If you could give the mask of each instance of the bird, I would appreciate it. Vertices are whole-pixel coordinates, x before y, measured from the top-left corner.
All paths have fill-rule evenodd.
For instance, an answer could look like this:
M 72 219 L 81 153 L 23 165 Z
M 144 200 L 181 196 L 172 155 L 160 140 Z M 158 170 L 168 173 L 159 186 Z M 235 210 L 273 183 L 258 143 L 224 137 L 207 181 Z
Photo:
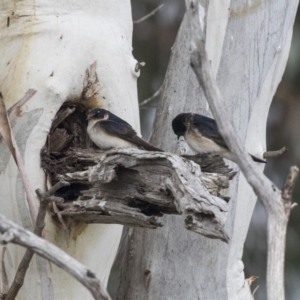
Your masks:
M 234 155 L 230 152 L 229 148 L 223 138 L 219 131 L 218 127 L 215 120 L 211 118 L 199 114 L 187 113 L 181 113 L 174 118 L 172 122 L 172 127 L 174 132 L 178 138 L 182 135 L 189 146 L 194 152 L 199 153 L 216 153 L 223 157 L 235 162 Z M 255 162 L 266 163 L 265 161 L 250 154 L 250 155 Z
M 127 122 L 115 115 L 109 111 L 101 108 L 93 108 L 87 115 L 88 124 L 87 128 L 87 132 L 90 138 L 94 143 L 98 147 L 104 150 L 112 148 L 141 148 L 145 150 L 152 151 L 158 151 L 162 152 L 164 151 L 152 145 L 145 141 L 137 135 L 136 131 Z

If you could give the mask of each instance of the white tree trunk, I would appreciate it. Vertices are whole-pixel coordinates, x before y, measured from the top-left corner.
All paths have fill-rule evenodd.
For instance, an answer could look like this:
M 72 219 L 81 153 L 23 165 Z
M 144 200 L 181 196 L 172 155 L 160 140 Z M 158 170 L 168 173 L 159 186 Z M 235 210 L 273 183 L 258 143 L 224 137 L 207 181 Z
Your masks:
M 244 277 L 242 257 L 243 246 L 256 199 L 252 190 L 248 185 L 242 175 L 238 175 L 230 187 L 231 207 L 226 228 L 231 240 L 229 245 L 215 240 L 210 240 L 182 230 L 176 217 L 165 217 L 166 226 L 155 231 L 133 228 L 129 235 L 129 244 L 124 261 L 118 298 L 123 300 L 140 299 L 195 299 L 206 300 L 219 299 L 242 300 L 253 299 Z M 298 1 L 237 1 L 206 1 L 207 21 L 207 51 L 212 61 L 212 68 L 233 120 L 237 130 L 243 139 L 249 152 L 260 157 L 265 150 L 265 129 L 270 104 L 285 67 L 290 47 L 293 25 Z M 159 104 L 151 141 L 165 150 L 176 151 L 176 138 L 170 126 L 172 120 L 179 112 L 189 112 L 210 114 L 204 95 L 189 64 L 189 51 L 190 39 L 184 20 L 179 33 L 173 51 L 164 85 L 163 96 Z
M 60 106 L 67 100 L 79 99 L 82 91 L 85 71 L 93 62 L 97 61 L 97 72 L 100 84 L 100 91 L 90 104 L 107 108 L 127 121 L 139 132 L 139 118 L 136 83 L 139 72 L 135 71 L 136 62 L 132 55 L 132 22 L 130 1 L 118 0 L 113 1 L 101 0 L 94 0 L 86 2 L 79 0 L 71 1 L 57 1 L 29 0 L 19 1 L 3 0 L 0 5 L 1 14 L 0 19 L 1 28 L 0 41 L 0 86 L 7 109 L 14 105 L 31 87 L 38 92 L 22 107 L 22 111 L 13 128 L 33 188 L 45 189 L 46 183 L 44 173 L 40 167 L 40 150 L 44 145 L 53 119 Z M 106 283 L 118 246 L 122 229 L 121 225 L 81 225 L 71 229 L 70 247 L 67 247 L 63 231 L 47 217 L 45 233 L 48 240 L 54 243 L 95 272 L 98 277 Z M 67 274 L 35 255 L 32 262 L 23 287 L 18 296 L 18 300 L 25 299 L 91 299 L 90 293 Z M 28 229 L 33 229 L 27 207 L 22 184 L 15 164 L 3 140 L 0 141 L 0 210 L 10 219 Z M 6 254 L 4 261 L 8 274 L 10 284 L 13 280 L 16 270 L 24 252 L 20 247 L 8 245 L 11 260 Z

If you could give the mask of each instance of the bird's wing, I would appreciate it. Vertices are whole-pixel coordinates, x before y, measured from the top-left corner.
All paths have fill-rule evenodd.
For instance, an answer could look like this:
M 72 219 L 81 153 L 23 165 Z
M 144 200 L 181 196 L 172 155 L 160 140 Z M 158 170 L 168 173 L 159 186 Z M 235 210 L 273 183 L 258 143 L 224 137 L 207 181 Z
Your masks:
M 228 147 L 219 131 L 216 123 L 215 120 L 208 117 L 203 116 L 199 115 L 193 115 L 192 124 L 192 128 L 197 130 L 205 137 L 210 139 L 220 146 L 226 149 L 228 149 Z
M 97 125 L 99 126 L 109 134 L 127 141 L 132 143 L 149 151 L 162 151 L 162 150 L 153 146 L 137 136 L 137 134 L 130 124 L 114 115 L 109 120 L 103 121 L 98 123 Z

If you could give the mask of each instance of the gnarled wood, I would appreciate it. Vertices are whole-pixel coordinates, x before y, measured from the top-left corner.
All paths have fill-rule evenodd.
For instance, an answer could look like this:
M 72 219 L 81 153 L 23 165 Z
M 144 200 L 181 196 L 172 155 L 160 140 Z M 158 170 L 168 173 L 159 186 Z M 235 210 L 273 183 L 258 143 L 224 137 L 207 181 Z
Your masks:
M 49 154 L 45 151 L 43 155 L 43 166 L 51 175 L 53 183 L 59 180 L 64 180 L 70 183 L 70 187 L 60 191 L 57 195 L 71 201 L 57 205 L 61 210 L 61 216 L 88 223 L 114 223 L 152 228 L 163 226 L 156 218 L 168 214 L 181 214 L 186 228 L 211 238 L 216 238 L 228 242 L 228 237 L 223 227 L 227 218 L 228 206 L 227 198 L 221 191 L 229 187 L 229 181 L 234 173 L 214 156 L 206 156 L 206 165 L 205 172 L 201 171 L 200 165 L 192 161 L 174 154 L 163 152 L 151 152 L 135 149 L 114 149 L 106 152 L 94 149 L 70 149 L 64 154 Z M 221 175 L 217 173 L 220 168 Z M 215 164 L 211 161 L 219 161 Z

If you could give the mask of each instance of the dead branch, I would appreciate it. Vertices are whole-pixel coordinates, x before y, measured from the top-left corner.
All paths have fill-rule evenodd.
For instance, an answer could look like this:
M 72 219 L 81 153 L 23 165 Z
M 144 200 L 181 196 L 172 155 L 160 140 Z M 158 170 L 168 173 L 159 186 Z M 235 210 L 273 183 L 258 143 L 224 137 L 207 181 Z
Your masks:
M 36 190 L 40 200 L 40 204 L 35 226 L 34 232 L 37 236 L 41 236 L 43 229 L 45 225 L 44 222 L 46 214 L 47 207 L 50 202 L 63 202 L 63 198 L 54 197 L 55 192 L 62 187 L 69 185 L 67 182 L 60 181 L 55 185 L 46 193 L 42 193 L 40 189 Z M 23 285 L 24 281 L 29 265 L 34 253 L 31 249 L 27 249 L 18 267 L 14 280 L 7 293 L 3 295 L 5 300 L 14 300 L 16 297 L 20 289 Z
M 133 24 L 138 24 L 144 21 L 150 17 L 155 15 L 157 11 L 161 9 L 164 5 L 165 4 L 161 4 L 149 13 L 143 17 L 135 21 L 133 21 Z
M 292 205 L 291 201 L 292 195 L 299 172 L 299 170 L 296 166 L 292 166 L 289 171 L 288 175 L 282 189 L 282 199 L 285 206 L 287 215 L 290 213 L 291 209 L 297 205 L 297 203 L 293 203 Z
M 14 159 L 19 170 L 20 174 L 26 194 L 26 198 L 31 218 L 32 224 L 34 224 L 36 219 L 38 209 L 37 206 L 37 202 L 32 188 L 25 170 L 25 167 L 17 145 L 11 129 L 10 123 L 8 118 L 7 113 L 1 92 L 0 95 L 0 132 L 10 151 Z
M 98 280 L 93 272 L 54 245 L 19 226 L 7 219 L 4 215 L 0 214 L 0 232 L 3 234 L 2 239 L 2 244 L 12 243 L 17 244 L 32 250 L 37 254 L 47 259 L 70 274 L 86 287 L 91 293 L 95 299 L 100 300 L 111 300 L 111 299 L 100 280 Z
M 52 205 L 53 210 L 59 221 L 63 228 L 65 235 L 66 243 L 69 248 L 69 246 L 70 234 L 66 224 L 62 216 L 60 211 L 57 206 L 55 202 L 53 202 Z
M 9 289 L 9 282 L 6 267 L 4 259 L 5 254 L 7 250 L 7 248 L 8 247 L 4 246 L 3 245 L 2 249 L 1 267 L 2 267 L 1 273 L 2 277 L 2 290 L 0 294 L 0 299 L 3 300 L 5 295 Z
M 186 0 L 186 5 L 190 28 L 191 44 L 191 65 L 204 92 L 213 114 L 224 139 L 232 152 L 236 156 L 236 160 L 247 181 L 251 186 L 266 210 L 268 217 L 268 254 L 267 285 L 268 299 L 276 300 L 284 299 L 284 259 L 286 231 L 289 214 L 286 210 L 287 204 L 283 198 L 280 190 L 257 168 L 255 164 L 246 153 L 247 153 L 239 136 L 233 126 L 230 120 L 226 105 L 212 73 L 211 66 L 205 48 L 205 10 L 201 5 L 199 0 Z M 294 183 L 289 185 L 289 194 L 291 195 L 296 176 L 292 176 L 290 181 Z M 292 167 L 294 173 L 298 173 L 297 167 Z M 292 207 L 289 198 L 288 206 Z
M 160 87 L 153 95 L 139 103 L 139 106 L 140 108 L 143 107 L 153 100 L 161 93 L 163 85 L 160 86 Z
M 135 72 L 139 72 L 144 66 L 145 68 L 146 63 L 144 62 L 137 62 L 136 66 L 135 67 Z
M 281 149 L 276 151 L 270 151 L 264 152 L 263 157 L 263 158 L 267 159 L 265 158 L 274 158 L 278 157 L 282 155 L 289 150 L 287 148 L 286 146 Z
M 201 173 L 200 165 L 171 153 L 151 152 L 134 149 L 115 149 L 106 152 L 94 149 L 70 149 L 62 156 L 55 158 L 54 154 L 44 153 L 42 158 L 43 166 L 51 176 L 53 182 L 62 179 L 70 183 L 70 189 L 57 194 L 62 197 L 68 197 L 68 202 L 56 205 L 61 209 L 61 215 L 77 221 L 82 221 L 88 223 L 117 223 L 127 225 L 154 228 L 163 225 L 155 219 L 164 214 L 181 214 L 186 228 L 212 238 L 218 238 L 224 241 L 228 241 L 228 237 L 223 228 L 227 217 L 228 209 L 228 198 L 221 191 L 229 187 L 229 181 L 232 176 L 232 171 L 220 164 L 220 174 L 213 163 L 209 164 Z M 74 186 L 82 186 L 79 194 L 75 191 Z M 212 157 L 211 162 L 216 160 Z
M 13 125 L 15 122 L 16 118 L 20 115 L 21 109 L 22 106 L 29 100 L 34 96 L 37 91 L 33 89 L 29 89 L 23 97 L 15 104 L 9 109 L 8 109 L 7 113 L 9 117 L 10 123 Z

